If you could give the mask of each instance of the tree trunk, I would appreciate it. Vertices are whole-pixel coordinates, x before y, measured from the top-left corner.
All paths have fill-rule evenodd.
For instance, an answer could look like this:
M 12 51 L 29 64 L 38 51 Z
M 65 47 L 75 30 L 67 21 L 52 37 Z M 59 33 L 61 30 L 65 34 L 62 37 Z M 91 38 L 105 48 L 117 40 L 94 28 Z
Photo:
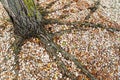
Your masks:
M 90 72 L 86 70 L 76 58 L 72 55 L 63 50 L 62 47 L 53 42 L 52 38 L 53 38 L 49 32 L 44 28 L 45 23 L 44 19 L 39 11 L 37 11 L 36 7 L 33 0 L 1 0 L 1 1 L 9 16 L 12 21 L 14 28 L 14 33 L 16 36 L 16 42 L 14 44 L 15 63 L 17 67 L 15 69 L 16 76 L 14 80 L 18 79 L 19 69 L 19 57 L 18 55 L 20 51 L 22 44 L 23 46 L 24 40 L 28 39 L 32 37 L 36 37 L 41 40 L 41 42 L 45 45 L 45 49 L 46 49 L 50 56 L 51 57 L 55 56 L 56 58 L 55 60 L 59 63 L 57 63 L 59 68 L 61 69 L 61 73 L 65 75 L 73 80 L 76 80 L 74 74 L 73 74 L 68 70 L 67 69 L 65 66 L 65 65 L 62 61 L 58 56 L 58 55 L 60 52 L 65 59 L 73 61 L 77 67 L 81 69 L 82 72 L 86 75 L 92 80 L 96 80 L 96 78 L 91 74 L 90 73 Z

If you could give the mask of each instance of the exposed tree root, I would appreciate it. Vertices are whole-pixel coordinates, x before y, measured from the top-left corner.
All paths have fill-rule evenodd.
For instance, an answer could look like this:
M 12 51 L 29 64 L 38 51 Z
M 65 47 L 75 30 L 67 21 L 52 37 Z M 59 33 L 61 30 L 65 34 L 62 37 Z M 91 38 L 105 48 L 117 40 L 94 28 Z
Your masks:
M 77 68 L 81 69 L 82 72 L 88 77 L 92 80 L 97 80 L 90 72 L 86 70 L 83 66 L 78 60 L 79 59 L 75 58 L 76 57 L 66 52 L 62 47 L 55 43 L 51 40 L 47 40 L 38 35 L 39 36 L 37 36 L 40 40 L 45 46 L 46 49 L 49 54 L 50 52 L 51 57 L 55 56 L 57 60 L 58 59 L 57 61 L 60 61 L 60 62 L 56 64 L 59 65 L 63 68 L 60 69 L 66 70 L 63 72 L 67 71 L 68 73 L 68 71 L 65 66 L 63 62 L 61 62 L 59 58 L 58 55 L 59 53 L 67 60 L 73 61 L 77 67 Z M 72 77 L 68 76 L 72 74 L 65 73 L 67 74 L 65 75 L 71 78 Z M 46 34 L 45 36 L 47 36 Z M 64 65 L 61 65 L 62 64 Z
M 68 28 L 70 29 L 63 30 L 53 33 L 53 36 L 59 36 L 65 33 L 69 33 L 73 31 L 74 30 L 88 30 L 84 28 L 86 27 L 97 28 L 107 29 L 106 30 L 111 32 L 120 31 L 119 29 L 115 28 L 111 28 L 102 24 L 99 23 L 97 24 L 89 22 L 84 21 L 86 22 L 79 22 L 81 21 L 76 22 L 72 22 L 72 23 L 65 21 L 63 22 L 56 19 L 52 19 L 51 21 L 49 20 L 45 22 L 47 23 L 49 21 L 51 25 L 52 24 L 58 23 L 56 24 L 60 25 L 72 25 L 73 27 Z
M 16 37 L 15 41 L 14 42 L 12 47 L 10 48 L 13 48 L 14 58 L 14 64 L 13 69 L 14 67 L 15 76 L 13 80 L 18 80 L 19 76 L 20 65 L 19 64 L 19 54 L 24 41 L 24 39 L 19 37 Z
M 77 59 L 78 58 L 74 58 L 76 57 L 70 54 L 65 51 L 64 50 L 62 47 L 52 41 L 51 34 L 50 36 L 46 35 L 36 35 L 44 45 L 44 46 L 51 58 L 53 57 L 53 56 L 57 58 L 53 59 L 53 61 L 55 61 L 57 63 L 58 67 L 63 75 L 63 77 L 68 77 L 73 80 L 76 80 L 76 78 L 74 74 L 67 69 L 65 64 L 64 63 L 60 58 L 58 55 L 60 53 L 61 53 L 63 57 L 67 60 L 73 61 L 77 67 L 77 68 L 81 69 L 82 72 L 88 77 L 92 80 L 98 80 L 88 71 L 87 71 Z M 13 66 L 15 73 L 15 78 L 12 80 L 18 80 L 19 76 L 20 65 L 19 64 L 19 55 L 21 48 L 24 43 L 25 39 L 24 39 L 20 37 L 16 37 L 12 47 L 10 48 L 13 48 L 13 52 L 15 57 L 14 62 L 14 68 Z M 45 36 L 47 37 L 42 37 Z M 48 32 L 47 34 L 49 34 Z
M 77 80 L 76 79 L 73 73 L 68 70 L 65 64 L 58 55 L 61 54 L 64 59 L 72 61 L 77 67 L 77 68 L 81 69 L 81 73 L 82 72 L 88 77 L 92 80 L 97 80 L 89 71 L 85 69 L 81 63 L 82 62 L 79 62 L 77 58 L 64 50 L 61 46 L 54 42 L 53 39 L 55 36 L 59 36 L 65 33 L 69 33 L 73 30 L 87 30 L 82 27 L 102 28 L 103 28 L 109 31 L 119 31 L 116 29 L 109 28 L 101 24 L 97 24 L 89 22 L 84 22 L 76 21 L 71 23 L 69 22 L 65 22 L 61 21 L 58 19 L 46 19 L 43 17 L 50 13 L 56 11 L 56 10 L 52 11 L 46 11 L 41 10 L 40 13 L 36 13 L 39 12 L 37 11 L 35 5 L 31 5 L 29 4 L 33 4 L 33 0 L 28 0 L 30 1 L 28 4 L 26 0 L 24 0 L 5 0 L 10 3 L 9 4 L 5 4 L 7 3 L 3 0 L 1 0 L 4 5 L 4 7 L 8 13 L 14 25 L 14 32 L 18 34 L 15 35 L 17 36 L 14 43 L 13 44 L 12 49 L 13 47 L 13 51 L 15 58 L 14 60 L 15 62 L 14 68 L 16 76 L 15 76 L 14 80 L 18 80 L 20 67 L 19 62 L 19 55 L 21 48 L 24 43 L 25 40 L 32 37 L 38 38 L 41 42 L 51 58 L 56 62 L 62 74 L 66 77 L 68 77 L 73 80 Z M 44 28 L 45 24 L 46 26 L 47 24 L 51 24 L 66 25 L 70 25 L 74 26 L 70 28 L 69 29 L 60 31 L 52 34 Z M 94 6 L 89 8 L 92 11 L 89 13 L 92 13 L 96 11 L 98 7 L 99 3 L 100 2 L 96 2 Z M 58 0 L 52 2 L 45 8 L 50 8 Z M 63 8 L 57 10 L 63 10 L 62 9 L 67 7 L 71 4 L 68 4 L 63 7 Z M 85 20 L 89 19 L 91 15 L 92 14 L 88 14 L 88 15 Z M 16 3 L 16 2 L 17 1 L 18 6 L 17 4 L 13 5 L 12 2 Z M 55 59 L 54 59 L 51 57 L 55 57 Z M 20 36 L 22 37 L 18 37 L 18 35 Z M 27 5 L 27 9 L 26 7 Z M 26 1 L 26 4 L 25 2 Z M 22 11 L 19 11 L 20 10 Z M 44 13 L 45 12 L 45 15 Z

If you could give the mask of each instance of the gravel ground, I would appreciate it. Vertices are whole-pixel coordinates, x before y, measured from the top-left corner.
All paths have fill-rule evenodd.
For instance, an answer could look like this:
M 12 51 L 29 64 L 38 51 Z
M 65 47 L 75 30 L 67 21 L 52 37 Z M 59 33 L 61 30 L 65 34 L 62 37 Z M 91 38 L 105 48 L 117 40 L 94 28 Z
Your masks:
M 106 29 L 96 28 L 85 28 L 88 30 L 73 30 L 72 32 L 68 34 L 64 34 L 55 40 L 58 44 L 62 46 L 65 50 L 71 54 L 75 55 L 79 60 L 85 67 L 87 69 L 100 80 L 119 80 L 120 78 L 120 74 L 118 77 L 118 73 L 120 73 L 120 69 L 118 72 L 119 65 L 120 49 L 120 32 L 117 31 L 113 32 L 107 31 Z M 63 79 L 62 75 L 57 67 L 56 63 L 52 61 L 40 42 L 39 40 L 34 38 L 27 41 L 25 43 L 22 47 L 22 49 L 19 55 L 20 59 L 20 65 L 19 80 L 71 80 L 68 78 Z M 12 80 L 15 74 L 12 66 L 14 63 L 14 57 L 12 49 L 11 48 L 8 52 L 8 49 L 10 46 L 14 41 L 13 27 L 11 23 L 7 21 L 9 21 L 9 19 L 5 11 L 0 4 L 0 80 Z M 48 18 L 56 18 L 60 16 L 62 14 L 67 14 L 70 16 L 68 17 L 63 20 L 73 22 L 71 21 L 79 20 L 83 21 L 85 17 L 89 12 L 86 8 L 92 5 L 93 4 L 93 0 L 60 0 L 55 4 L 54 4 L 52 8 L 48 10 L 51 10 L 58 9 L 65 4 L 70 3 L 68 2 L 73 1 L 70 6 L 66 9 L 54 12 L 50 14 Z M 106 0 L 108 1 L 101 0 L 101 4 L 102 4 L 98 9 L 92 16 L 89 21 L 91 21 L 99 23 L 103 23 L 107 25 L 109 24 L 113 25 L 116 24 L 120 25 L 120 4 L 119 0 Z M 62 59 L 65 63 L 70 71 L 74 73 L 77 76 L 78 80 L 82 80 L 83 79 L 88 80 L 85 75 L 82 74 L 79 69 L 77 69 L 73 62 Z M 61 30 L 66 29 L 70 26 L 64 25 L 60 26 L 60 25 L 55 24 L 53 25 L 46 25 L 48 26 L 52 26 L 52 31 L 55 32 Z M 40 0 L 39 2 L 43 7 L 47 4 L 54 0 Z

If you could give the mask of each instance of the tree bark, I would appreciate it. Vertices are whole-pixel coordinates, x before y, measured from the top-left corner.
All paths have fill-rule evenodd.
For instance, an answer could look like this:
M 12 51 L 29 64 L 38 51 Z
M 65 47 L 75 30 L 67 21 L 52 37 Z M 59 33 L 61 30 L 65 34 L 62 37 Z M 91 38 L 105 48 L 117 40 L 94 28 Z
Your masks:
M 70 60 L 74 62 L 77 67 L 77 68 L 81 69 L 82 72 L 92 80 L 96 80 L 96 78 L 88 71 L 84 68 L 75 56 L 71 55 L 71 54 L 66 52 L 62 47 L 57 44 L 53 42 L 52 38 L 54 37 L 50 35 L 52 34 L 44 28 L 45 23 L 44 19 L 41 14 L 36 8 L 33 0 L 1 0 L 1 1 L 9 16 L 12 21 L 14 28 L 14 33 L 17 37 L 21 37 L 15 40 L 15 44 L 13 45 L 14 49 L 15 59 L 15 66 L 18 66 L 15 69 L 16 76 L 14 80 L 16 80 L 18 79 L 19 69 L 19 57 L 18 55 L 20 51 L 20 49 L 24 42 L 24 40 L 28 39 L 32 37 L 37 37 L 43 43 L 46 50 L 49 54 L 52 59 L 53 56 L 57 58 L 53 61 L 57 61 L 57 64 L 61 71 L 61 73 L 65 75 L 73 80 L 76 80 L 74 74 L 72 73 L 68 70 L 67 69 L 64 63 L 59 57 L 58 54 L 61 53 L 63 57 L 67 60 Z

